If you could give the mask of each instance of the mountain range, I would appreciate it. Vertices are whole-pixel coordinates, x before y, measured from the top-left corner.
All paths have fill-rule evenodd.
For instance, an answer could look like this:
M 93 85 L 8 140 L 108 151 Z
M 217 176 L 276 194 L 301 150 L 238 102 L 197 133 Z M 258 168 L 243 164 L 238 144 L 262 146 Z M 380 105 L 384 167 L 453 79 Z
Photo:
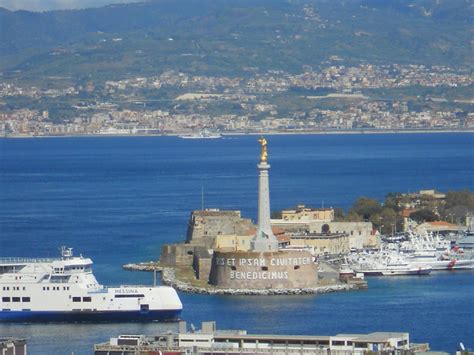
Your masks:
M 168 70 L 211 75 L 244 75 L 249 72 L 265 72 L 269 70 L 300 72 L 307 66 L 314 68 L 332 62 L 350 65 L 363 63 L 382 64 L 408 64 L 443 65 L 466 69 L 472 66 L 472 42 L 473 4 L 467 0 L 183 0 L 158 0 L 148 2 L 113 5 L 97 8 L 40 12 L 14 11 L 0 8 L 0 70 L 4 78 L 18 78 L 26 80 L 44 76 L 60 75 L 81 78 L 115 79 L 136 75 L 153 75 Z

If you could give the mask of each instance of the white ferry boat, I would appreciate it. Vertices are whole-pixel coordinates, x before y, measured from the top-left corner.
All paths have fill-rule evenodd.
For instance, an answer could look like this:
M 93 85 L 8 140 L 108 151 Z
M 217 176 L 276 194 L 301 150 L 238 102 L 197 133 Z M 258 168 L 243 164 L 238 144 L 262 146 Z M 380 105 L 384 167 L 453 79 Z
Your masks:
M 186 139 L 218 139 L 223 138 L 221 134 L 217 132 L 212 132 L 208 130 L 204 130 L 199 132 L 191 134 L 180 135 L 179 138 Z
M 176 292 L 173 288 L 165 286 L 122 286 L 115 288 L 108 288 L 99 284 L 92 272 L 92 260 L 81 256 L 77 257 L 73 256 L 72 248 L 61 247 L 61 259 L 0 258 L 0 322 L 5 321 L 9 322 L 56 321 L 64 322 L 85 321 L 172 321 L 177 319 L 182 309 L 182 304 Z

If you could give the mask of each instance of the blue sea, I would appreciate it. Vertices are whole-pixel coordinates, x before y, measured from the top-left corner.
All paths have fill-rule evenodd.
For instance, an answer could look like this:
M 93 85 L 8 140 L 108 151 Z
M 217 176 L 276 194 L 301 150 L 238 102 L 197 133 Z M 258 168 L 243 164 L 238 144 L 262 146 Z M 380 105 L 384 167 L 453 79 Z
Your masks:
M 185 238 L 187 220 L 192 210 L 201 208 L 203 190 L 205 208 L 240 209 L 244 217 L 255 219 L 257 212 L 257 165 L 260 147 L 255 136 L 235 136 L 217 140 L 185 140 L 174 137 L 108 137 L 0 139 L 0 256 L 48 257 L 57 255 L 58 246 L 66 245 L 94 260 L 96 276 L 101 283 L 110 285 L 152 283 L 152 274 L 125 271 L 120 267 L 126 263 L 158 259 L 162 244 L 181 241 Z M 437 272 L 427 277 L 369 278 L 369 290 L 308 296 L 235 297 L 180 294 L 184 305 L 182 319 L 199 326 L 203 320 L 216 320 L 219 328 L 244 329 L 258 333 L 307 334 L 324 335 L 381 331 L 409 332 L 413 342 L 429 342 L 433 349 L 453 352 L 461 342 L 474 349 L 474 272 Z M 303 203 L 315 207 L 326 206 L 349 208 L 359 196 L 381 199 L 389 192 L 413 192 L 421 189 L 456 190 L 467 188 L 474 190 L 474 133 L 440 133 L 434 134 L 290 135 L 268 136 L 272 211 Z M 120 324 L 0 324 L 0 336 L 26 337 L 31 354 L 91 354 L 93 344 L 123 333 L 152 333 L 177 326 L 174 324 Z

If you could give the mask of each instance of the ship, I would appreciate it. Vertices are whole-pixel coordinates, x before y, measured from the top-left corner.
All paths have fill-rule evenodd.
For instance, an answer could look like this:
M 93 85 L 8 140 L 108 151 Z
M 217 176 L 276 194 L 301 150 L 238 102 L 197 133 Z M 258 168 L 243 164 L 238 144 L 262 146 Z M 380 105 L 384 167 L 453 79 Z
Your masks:
M 88 321 L 95 322 L 126 321 L 177 321 L 182 308 L 182 304 L 176 292 L 172 287 L 164 286 L 131 286 L 107 287 L 98 283 L 92 271 L 92 259 L 81 256 L 74 256 L 72 248 L 61 247 L 61 258 L 52 259 L 10 258 L 0 258 L 0 322 L 77 322 Z
M 218 139 L 223 138 L 221 134 L 217 132 L 212 132 L 208 130 L 203 130 L 199 132 L 191 134 L 180 135 L 179 138 L 186 139 Z
M 462 238 L 455 242 L 443 237 L 426 232 L 422 234 L 416 234 L 408 232 L 408 240 L 398 243 L 388 243 L 384 246 L 397 254 L 406 258 L 408 262 L 416 266 L 430 266 L 434 271 L 447 270 L 462 270 L 474 268 L 474 254 L 469 250 L 469 246 L 462 242 L 467 239 Z
M 426 275 L 430 274 L 432 270 L 431 266 L 420 265 L 409 262 L 405 257 L 391 253 L 384 252 L 377 254 L 368 254 L 363 256 L 359 256 L 356 260 L 353 260 L 353 269 L 358 273 L 362 273 L 366 276 L 399 276 L 422 275 Z

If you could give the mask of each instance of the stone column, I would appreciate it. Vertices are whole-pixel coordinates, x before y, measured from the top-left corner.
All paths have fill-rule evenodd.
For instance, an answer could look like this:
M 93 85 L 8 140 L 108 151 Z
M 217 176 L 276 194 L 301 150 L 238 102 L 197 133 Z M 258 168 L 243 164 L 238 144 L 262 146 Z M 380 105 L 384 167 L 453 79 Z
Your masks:
M 268 171 L 270 167 L 266 160 L 266 154 L 264 160 L 262 157 L 260 162 L 257 166 L 259 170 L 259 194 L 258 217 L 258 226 L 256 234 L 252 241 L 251 246 L 252 250 L 260 251 L 277 250 L 278 248 L 278 242 L 271 229 L 270 216 L 269 180 L 269 175 Z

